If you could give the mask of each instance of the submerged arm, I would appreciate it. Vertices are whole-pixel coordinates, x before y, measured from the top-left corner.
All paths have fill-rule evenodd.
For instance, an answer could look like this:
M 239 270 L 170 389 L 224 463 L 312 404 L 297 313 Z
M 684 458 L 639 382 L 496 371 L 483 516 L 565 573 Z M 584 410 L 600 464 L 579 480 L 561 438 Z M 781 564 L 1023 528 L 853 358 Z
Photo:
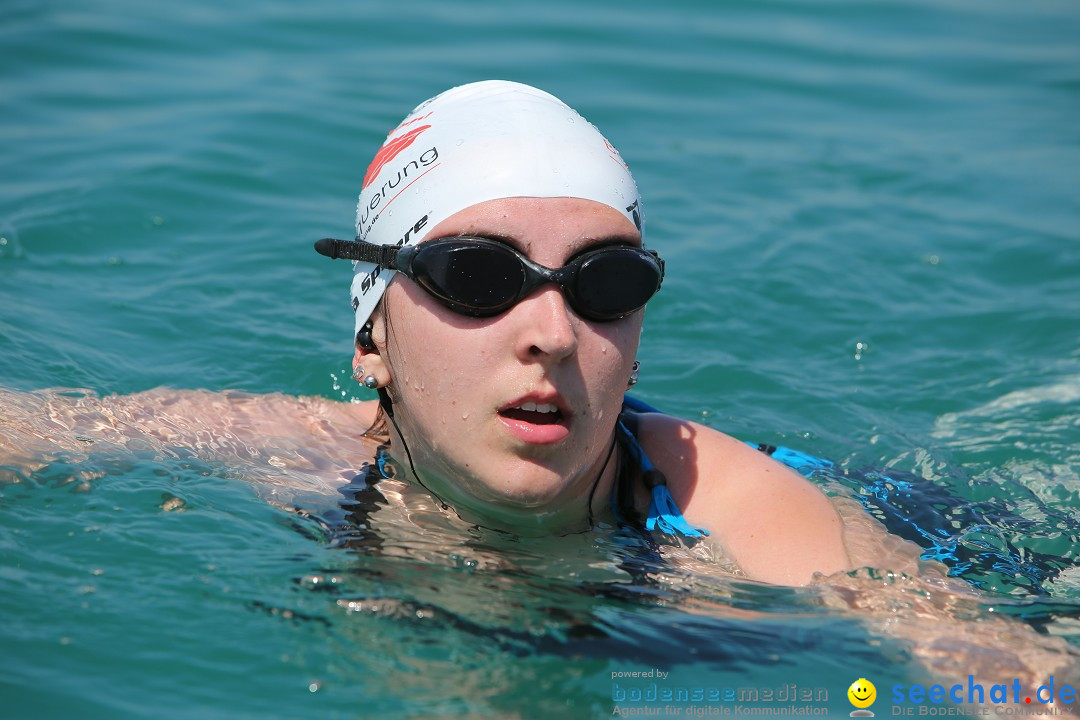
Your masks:
M 56 389 L 25 393 L 0 388 L 0 464 L 11 472 L 32 472 L 60 456 L 76 461 L 93 453 L 140 452 L 173 455 L 179 452 L 214 461 L 251 461 L 262 458 L 282 466 L 312 467 L 337 465 L 343 453 L 343 439 L 363 433 L 370 423 L 370 408 L 314 398 L 299 398 L 278 394 L 260 395 L 238 392 L 160 389 L 127 395 L 98 396 L 89 391 Z
M 642 427 L 652 433 L 641 440 L 656 463 L 667 474 L 673 495 L 691 523 L 709 528 L 712 540 L 751 579 L 777 584 L 798 585 L 813 584 L 825 605 L 853 613 L 875 632 L 901 642 L 934 679 L 953 677 L 959 668 L 986 683 L 1019 681 L 1029 693 L 1050 677 L 1076 677 L 1080 666 L 1076 651 L 1062 639 L 1039 635 L 1027 624 L 986 611 L 986 602 L 965 583 L 946 577 L 945 567 L 921 560 L 919 547 L 890 533 L 854 500 L 827 497 L 815 485 L 751 447 L 700 425 L 661 415 L 642 415 Z

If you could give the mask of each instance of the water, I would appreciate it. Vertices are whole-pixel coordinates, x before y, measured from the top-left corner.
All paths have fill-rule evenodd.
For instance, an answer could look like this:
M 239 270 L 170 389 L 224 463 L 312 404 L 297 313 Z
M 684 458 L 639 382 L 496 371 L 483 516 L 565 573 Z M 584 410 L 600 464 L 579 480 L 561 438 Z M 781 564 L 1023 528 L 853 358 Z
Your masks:
M 818 482 L 854 494 L 983 595 L 960 614 L 978 633 L 998 613 L 1023 618 L 1034 630 L 1016 642 L 1032 649 L 1049 637 L 1080 647 L 1080 531 L 1080 237 L 1080 14 L 1070 2 L 625 2 L 603 8 L 566 2 L 470 4 L 254 3 L 10 0 L 0 10 L 3 61 L 0 135 L 0 385 L 21 391 L 63 386 L 123 394 L 163 387 L 366 398 L 349 379 L 348 272 L 311 252 L 313 238 L 350 233 L 358 182 L 383 136 L 417 101 L 455 84 L 494 76 L 535 84 L 559 95 L 601 128 L 631 165 L 645 197 L 647 239 L 669 262 L 664 290 L 649 307 L 642 352 L 641 399 L 747 439 L 791 446 L 838 461 Z M 0 490 L 0 694 L 7 717 L 433 717 L 608 717 L 615 703 L 612 673 L 663 668 L 672 687 L 827 687 L 831 712 L 847 714 L 846 686 L 862 675 L 878 685 L 878 712 L 888 712 L 890 685 L 965 678 L 977 659 L 924 669 L 901 641 L 873 629 L 889 608 L 838 609 L 830 591 L 770 588 L 696 573 L 692 555 L 681 570 L 650 566 L 620 537 L 600 531 L 585 544 L 468 534 L 434 513 L 392 542 L 346 518 L 288 513 L 250 481 L 271 477 L 271 440 L 255 460 L 217 464 L 136 446 L 67 457 Z M 890 583 L 857 573 L 849 582 L 864 590 Z M 318 472 L 295 472 L 296 482 L 318 485 Z

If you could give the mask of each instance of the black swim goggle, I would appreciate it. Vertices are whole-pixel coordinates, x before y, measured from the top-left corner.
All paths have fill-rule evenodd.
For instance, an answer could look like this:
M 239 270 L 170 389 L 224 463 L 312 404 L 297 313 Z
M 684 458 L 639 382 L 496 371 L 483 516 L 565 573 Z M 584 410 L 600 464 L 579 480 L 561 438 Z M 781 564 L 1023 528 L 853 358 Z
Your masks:
M 491 317 L 507 311 L 541 285 L 553 283 L 560 287 L 569 304 L 580 317 L 595 321 L 613 321 L 624 317 L 643 307 L 660 288 L 664 274 L 664 262 L 656 252 L 627 245 L 609 245 L 590 248 L 573 257 L 565 266 L 553 269 L 538 264 L 504 243 L 485 237 L 455 236 L 435 239 L 404 247 L 375 244 L 359 240 L 322 239 L 315 243 L 315 249 L 324 256 L 368 262 L 403 273 L 448 308 L 461 314 L 478 317 Z

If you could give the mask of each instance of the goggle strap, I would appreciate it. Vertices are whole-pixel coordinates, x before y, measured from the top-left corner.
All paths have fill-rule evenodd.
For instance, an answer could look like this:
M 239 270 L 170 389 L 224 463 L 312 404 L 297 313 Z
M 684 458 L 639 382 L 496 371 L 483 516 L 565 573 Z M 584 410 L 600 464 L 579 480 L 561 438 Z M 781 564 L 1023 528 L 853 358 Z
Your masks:
M 344 240 L 329 238 L 324 238 L 314 242 L 314 248 L 320 254 L 335 259 L 343 259 L 373 263 L 388 269 L 396 269 L 396 257 L 400 248 L 395 245 L 381 245 L 358 240 Z

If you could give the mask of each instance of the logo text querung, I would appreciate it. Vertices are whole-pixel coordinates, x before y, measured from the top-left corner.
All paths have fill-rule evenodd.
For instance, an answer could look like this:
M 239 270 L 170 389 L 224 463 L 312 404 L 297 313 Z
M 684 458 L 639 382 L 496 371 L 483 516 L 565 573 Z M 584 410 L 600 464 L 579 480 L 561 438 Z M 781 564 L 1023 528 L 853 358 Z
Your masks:
M 387 179 L 371 197 L 362 210 L 360 220 L 361 234 L 366 235 L 371 226 L 378 218 L 379 214 L 371 215 L 375 210 L 384 204 L 384 200 L 388 203 L 397 194 L 392 192 L 401 186 L 404 181 L 411 177 L 416 177 L 419 173 L 421 167 L 429 167 L 438 161 L 439 155 L 437 148 L 433 146 L 421 154 L 418 158 L 408 161 L 405 165 L 398 169 L 395 175 L 388 175 Z M 392 195 L 388 200 L 388 193 Z

